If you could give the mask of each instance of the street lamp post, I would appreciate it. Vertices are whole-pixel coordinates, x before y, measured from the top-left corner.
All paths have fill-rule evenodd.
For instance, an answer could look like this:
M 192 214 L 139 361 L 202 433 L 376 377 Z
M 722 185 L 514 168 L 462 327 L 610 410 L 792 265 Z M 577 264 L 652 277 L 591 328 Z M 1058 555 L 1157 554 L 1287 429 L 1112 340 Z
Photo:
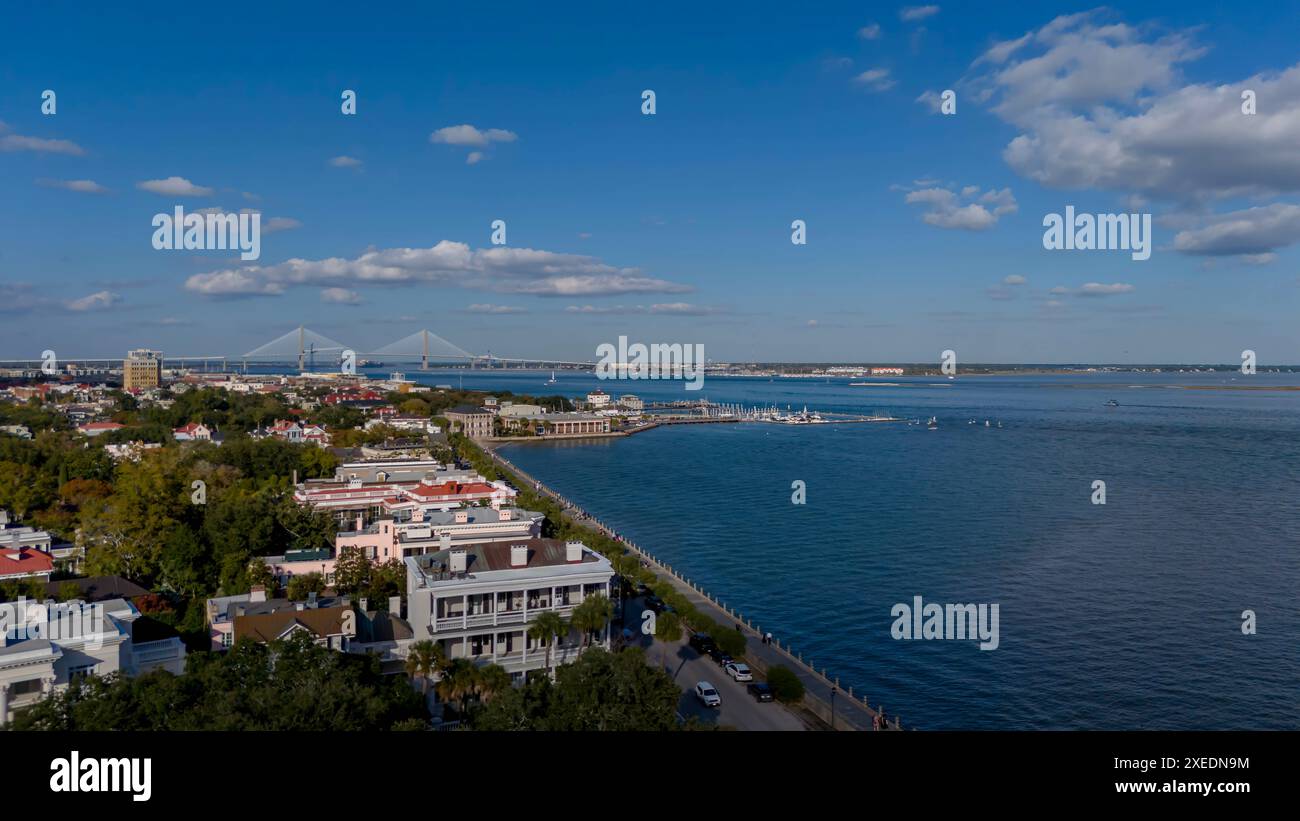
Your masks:
M 831 730 L 835 730 L 835 698 L 837 690 L 836 686 L 831 686 Z

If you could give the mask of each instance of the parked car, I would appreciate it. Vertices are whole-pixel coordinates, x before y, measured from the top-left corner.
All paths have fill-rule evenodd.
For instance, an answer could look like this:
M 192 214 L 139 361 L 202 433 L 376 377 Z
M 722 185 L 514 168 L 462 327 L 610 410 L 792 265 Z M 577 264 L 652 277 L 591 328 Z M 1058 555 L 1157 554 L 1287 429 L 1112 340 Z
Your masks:
M 704 706 L 714 708 L 720 707 L 721 703 L 720 695 L 714 686 L 710 683 L 706 681 L 699 681 L 695 687 L 695 694 Z
M 654 595 L 648 595 L 645 600 L 645 606 L 658 613 L 662 613 L 666 608 L 666 603 L 661 599 Z
M 752 682 L 747 687 L 747 692 L 759 702 L 772 702 L 774 699 L 773 691 L 767 683 L 763 682 Z
M 752 673 L 746 664 L 732 661 L 724 666 L 725 672 L 737 682 L 751 682 L 753 679 Z
M 706 653 L 720 666 L 725 667 L 725 665 L 733 661 L 732 657 L 714 644 Z
M 713 639 L 708 634 L 702 633 L 695 633 L 690 638 L 689 645 L 698 652 L 703 655 L 707 655 L 715 646 Z

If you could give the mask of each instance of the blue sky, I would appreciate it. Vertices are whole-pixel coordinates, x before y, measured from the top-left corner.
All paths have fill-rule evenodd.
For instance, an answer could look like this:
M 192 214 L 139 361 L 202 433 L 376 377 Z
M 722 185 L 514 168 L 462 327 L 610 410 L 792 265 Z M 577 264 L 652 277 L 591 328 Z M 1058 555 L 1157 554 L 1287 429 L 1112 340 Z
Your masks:
M 932 361 L 953 348 L 961 361 L 1238 362 L 1241 349 L 1257 350 L 1261 364 L 1300 362 L 1295 242 L 1300 241 L 1300 74 L 1294 42 L 1298 7 L 1149 2 L 1099 9 L 1083 4 L 696 4 L 450 7 L 260 9 L 255 19 L 162 3 L 123 11 L 50 3 L 8 10 L 0 44 L 0 357 L 115 355 L 145 344 L 172 354 L 241 354 L 301 323 L 365 352 L 426 326 L 468 350 L 508 356 L 593 359 L 596 345 L 617 340 L 702 343 L 713 360 Z M 260 259 L 245 264 L 228 251 L 155 251 L 151 219 L 176 207 L 260 210 L 265 225 Z M 1150 212 L 1156 221 L 1152 258 L 1140 263 L 1123 252 L 1044 251 L 1042 218 L 1069 205 L 1089 212 Z M 956 90 L 957 115 L 934 113 L 925 95 Z M 1242 88 L 1257 90 L 1257 114 L 1240 113 Z M 340 113 L 341 90 L 357 91 L 357 115 Z M 791 220 L 807 221 L 808 244 L 791 244 Z M 490 245 L 494 219 L 507 221 L 507 246 Z M 41 114 L 42 90 L 57 92 L 57 114 Z M 641 114 L 641 90 L 656 91 L 657 113 Z

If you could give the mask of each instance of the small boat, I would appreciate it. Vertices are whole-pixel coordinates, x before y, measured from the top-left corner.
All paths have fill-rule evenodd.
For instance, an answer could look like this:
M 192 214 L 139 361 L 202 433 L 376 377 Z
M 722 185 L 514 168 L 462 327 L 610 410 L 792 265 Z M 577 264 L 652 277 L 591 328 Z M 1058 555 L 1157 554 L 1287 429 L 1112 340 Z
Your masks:
M 1119 406 L 1118 400 L 1110 399 L 1104 404 L 1108 407 L 1115 407 Z
M 557 383 L 554 370 L 553 372 L 552 370 L 550 379 L 543 384 L 547 385 L 553 385 Z
M 985 420 L 984 426 L 987 428 L 991 427 L 990 426 L 990 424 L 989 420 Z
M 928 421 L 927 426 L 928 430 L 933 430 L 937 429 L 938 425 L 937 421 L 937 417 L 932 416 L 930 420 Z

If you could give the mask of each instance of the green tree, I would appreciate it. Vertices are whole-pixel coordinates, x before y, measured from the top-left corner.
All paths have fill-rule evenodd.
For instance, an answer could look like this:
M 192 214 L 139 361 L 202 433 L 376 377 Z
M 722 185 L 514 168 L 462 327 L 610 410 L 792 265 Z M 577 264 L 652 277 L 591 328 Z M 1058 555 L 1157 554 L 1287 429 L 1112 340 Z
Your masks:
M 410 648 L 405 665 L 406 672 L 412 678 L 421 678 L 421 691 L 427 693 L 429 681 L 446 667 L 447 659 L 440 643 L 436 643 L 431 640 L 423 640 L 413 644 Z
M 667 644 L 680 641 L 684 635 L 679 617 L 675 613 L 666 611 L 658 614 L 655 620 L 655 638 L 661 642 L 661 665 L 666 665 Z
M 178 677 L 161 669 L 133 678 L 117 674 L 77 678 L 65 689 L 16 714 L 14 729 L 66 731 L 195 731 L 286 730 L 331 731 L 382 730 L 428 720 L 422 699 L 402 678 L 383 675 L 378 659 L 333 651 L 316 645 L 302 633 L 267 645 L 241 639 L 228 653 L 194 653 L 188 657 L 186 673 Z
M 480 699 L 486 704 L 512 688 L 513 682 L 510 673 L 500 666 L 495 664 L 489 664 L 479 668 L 477 693 Z
M 768 669 L 767 682 L 772 689 L 775 697 L 781 702 L 790 703 L 801 701 L 804 695 L 805 689 L 803 683 L 793 671 L 782 665 L 776 665 Z
M 337 559 L 335 569 L 335 588 L 341 592 L 350 593 L 356 593 L 366 586 L 369 580 L 370 572 L 370 562 L 361 548 L 354 546 L 347 546 L 340 550 Z
M 310 593 L 322 594 L 325 589 L 325 583 L 322 574 L 318 572 L 291 576 L 287 585 L 287 597 L 294 601 L 303 601 L 309 598 Z
M 613 615 L 614 609 L 612 602 L 603 594 L 597 594 L 586 597 L 582 603 L 575 608 L 571 620 L 573 627 L 582 633 L 584 647 L 589 646 L 591 635 L 604 629 Z
M 469 721 L 473 729 L 493 731 L 521 730 L 564 731 L 661 731 L 678 729 L 677 706 L 681 697 L 680 689 L 665 672 L 647 665 L 644 653 L 637 647 L 612 654 L 600 648 L 592 648 L 581 655 L 574 663 L 560 666 L 553 684 L 544 676 L 529 679 L 524 687 L 507 689 L 470 715 Z
M 456 702 L 459 716 L 466 716 L 468 700 L 477 694 L 480 682 L 479 670 L 470 659 L 458 658 L 452 660 L 445 666 L 435 687 L 435 691 L 440 701 L 447 703 Z
M 538 615 L 528 629 L 528 635 L 536 641 L 546 643 L 547 651 L 547 668 L 551 669 L 552 652 L 559 637 L 568 634 L 569 626 L 563 617 L 553 611 L 547 610 Z

